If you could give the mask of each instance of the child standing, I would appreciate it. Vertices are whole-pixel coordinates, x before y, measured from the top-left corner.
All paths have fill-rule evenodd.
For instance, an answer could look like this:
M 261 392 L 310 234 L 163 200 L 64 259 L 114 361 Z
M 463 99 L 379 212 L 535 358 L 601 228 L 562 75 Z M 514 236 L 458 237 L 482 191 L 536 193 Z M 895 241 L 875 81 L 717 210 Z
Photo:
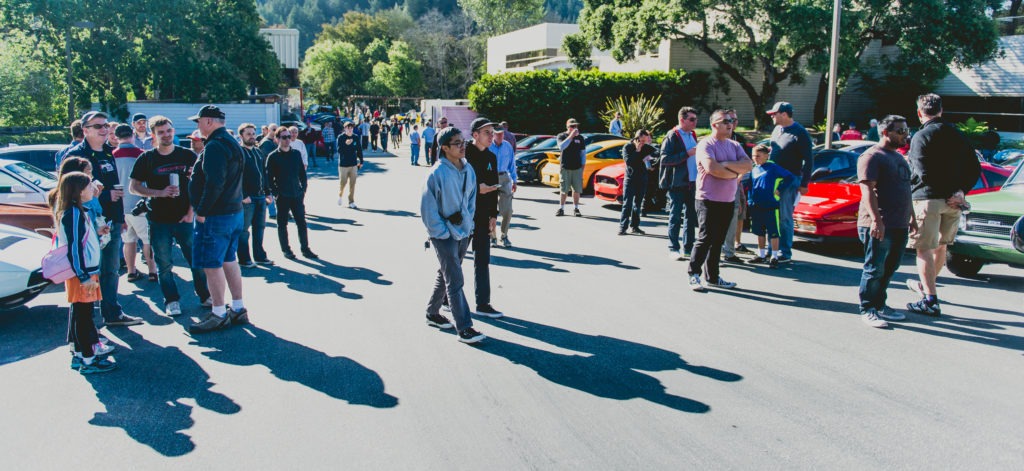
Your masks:
M 751 219 L 751 232 L 758 236 L 758 254 L 749 263 L 768 263 L 770 267 L 774 268 L 778 267 L 779 221 L 779 188 L 786 188 L 792 185 L 795 177 L 787 170 L 769 161 L 770 149 L 767 145 L 760 144 L 753 151 L 753 158 L 755 165 L 752 171 L 752 184 L 748 196 L 748 208 Z M 770 240 L 771 252 L 770 258 L 767 259 L 766 238 Z
M 112 371 L 117 366 L 110 357 L 102 357 L 113 349 L 100 343 L 93 319 L 94 302 L 101 300 L 99 281 L 100 246 L 98 232 L 109 232 L 109 226 L 104 226 L 101 231 L 97 231 L 90 212 L 85 207 L 97 194 L 90 175 L 80 172 L 69 172 L 62 175 L 53 202 L 57 246 L 67 245 L 69 262 L 76 275 L 65 282 L 67 298 L 70 303 L 68 337 L 74 347 L 73 367 L 78 362 L 81 375 Z

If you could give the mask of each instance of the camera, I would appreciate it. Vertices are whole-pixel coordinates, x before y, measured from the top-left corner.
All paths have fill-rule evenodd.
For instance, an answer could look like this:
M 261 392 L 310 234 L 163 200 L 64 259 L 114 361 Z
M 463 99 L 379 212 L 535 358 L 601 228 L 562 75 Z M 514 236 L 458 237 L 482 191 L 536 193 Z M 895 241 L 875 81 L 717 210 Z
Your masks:
M 131 211 L 132 216 L 140 216 L 152 210 L 151 209 L 148 199 L 141 199 Z
M 462 224 L 463 220 L 463 216 L 461 211 L 460 211 L 446 217 L 445 219 L 452 224 L 457 226 Z

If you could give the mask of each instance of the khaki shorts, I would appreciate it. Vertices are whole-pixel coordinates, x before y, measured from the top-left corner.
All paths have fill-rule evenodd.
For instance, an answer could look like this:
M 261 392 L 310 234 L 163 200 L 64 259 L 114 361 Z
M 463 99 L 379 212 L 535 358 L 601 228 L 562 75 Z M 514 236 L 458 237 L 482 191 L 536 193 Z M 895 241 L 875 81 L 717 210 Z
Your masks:
M 583 168 L 574 170 L 560 169 L 560 192 L 563 194 L 570 194 L 571 191 L 575 191 L 579 194 L 583 194 Z
M 125 216 L 126 229 L 122 235 L 122 241 L 125 243 L 134 243 L 141 240 L 144 245 L 150 245 L 150 233 L 148 220 L 146 216 L 135 216 L 127 213 Z
M 953 244 L 956 235 L 962 210 L 949 207 L 944 199 L 931 199 L 927 200 L 913 200 L 913 208 L 918 226 L 918 231 L 910 235 L 910 243 L 913 248 L 927 250 L 935 249 L 942 245 Z

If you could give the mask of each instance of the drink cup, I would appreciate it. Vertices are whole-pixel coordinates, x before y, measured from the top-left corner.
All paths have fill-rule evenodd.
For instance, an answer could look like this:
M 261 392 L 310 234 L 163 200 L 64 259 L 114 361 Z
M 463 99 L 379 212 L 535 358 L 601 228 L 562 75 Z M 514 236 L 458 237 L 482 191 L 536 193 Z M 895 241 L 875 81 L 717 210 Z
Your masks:
M 169 178 L 169 184 L 172 186 L 179 186 L 179 176 L 177 173 L 173 173 L 168 176 Z

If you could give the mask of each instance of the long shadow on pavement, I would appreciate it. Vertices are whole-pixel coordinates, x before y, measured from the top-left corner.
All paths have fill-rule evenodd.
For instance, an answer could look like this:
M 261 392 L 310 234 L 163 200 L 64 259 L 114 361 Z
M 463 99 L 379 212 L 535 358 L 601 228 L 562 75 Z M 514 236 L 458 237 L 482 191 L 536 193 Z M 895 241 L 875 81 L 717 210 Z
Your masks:
M 514 246 L 503 250 L 539 257 L 548 260 L 558 262 L 579 264 L 592 265 L 606 265 L 631 270 L 636 270 L 640 268 L 624 264 L 617 260 L 609 258 L 591 255 L 551 252 L 521 247 Z
M 215 349 L 202 354 L 215 361 L 240 366 L 263 365 L 276 377 L 282 380 L 297 383 L 336 399 L 343 400 L 354 405 L 363 405 L 379 408 L 391 408 L 398 405 L 398 399 L 386 393 L 383 380 L 376 372 L 347 357 L 335 357 L 303 345 L 283 339 L 252 324 L 248 324 L 195 337 L 193 344 Z
M 289 290 L 312 294 L 334 294 L 347 299 L 363 299 L 361 294 L 345 291 L 345 285 L 319 273 L 305 274 L 286 269 L 277 264 L 266 268 L 259 267 L 248 269 L 243 269 L 242 273 L 243 277 L 263 277 L 267 283 L 285 283 Z M 373 275 L 360 275 L 359 271 L 364 269 L 348 269 L 355 270 L 360 277 L 355 279 L 367 279 L 364 277 Z M 339 274 L 347 274 L 354 276 L 346 271 L 338 271 Z M 299 262 L 310 266 L 308 262 Z
M 525 260 L 508 258 L 497 255 L 496 256 L 493 251 L 490 258 L 490 264 L 498 266 L 502 266 L 525 269 L 539 269 L 562 273 L 568 273 L 569 270 L 555 267 L 553 264 L 534 260 Z M 472 258 L 472 256 L 468 256 L 467 258 Z
M 387 216 L 419 218 L 419 214 L 413 212 L 402 210 L 387 210 L 377 209 L 361 208 L 357 211 L 361 212 L 373 214 L 378 214 Z
M 720 381 L 729 382 L 740 381 L 743 377 L 737 374 L 705 366 L 691 365 L 674 352 L 616 338 L 582 334 L 560 328 L 523 320 L 506 318 L 496 319 L 482 318 L 482 322 L 562 348 L 582 352 L 586 355 L 556 353 L 490 337 L 482 344 L 481 351 L 504 357 L 514 363 L 527 366 L 549 381 L 603 398 L 622 400 L 641 398 L 682 412 L 703 413 L 710 411 L 710 405 L 688 398 L 669 394 L 659 380 L 640 371 L 664 371 L 681 370 Z
M 121 428 L 131 438 L 165 456 L 181 456 L 193 451 L 196 445 L 184 431 L 192 427 L 194 421 L 191 417 L 192 406 L 183 403 L 182 399 L 194 399 L 198 406 L 221 414 L 234 414 L 242 409 L 231 399 L 210 389 L 214 386 L 209 376 L 194 360 L 174 346 L 162 347 L 145 340 L 142 336 L 129 329 L 119 329 L 117 334 L 132 349 L 120 349 L 113 354 L 121 363 L 120 368 L 112 373 L 86 376 L 107 412 L 97 412 L 89 423 L 96 426 Z
M 373 282 L 371 283 L 388 286 L 394 283 L 389 280 L 383 279 L 381 273 L 366 268 L 358 267 L 349 267 L 338 265 L 321 258 L 313 261 L 302 259 L 294 260 L 298 263 L 317 270 L 321 273 L 330 277 L 348 280 L 359 280 Z

